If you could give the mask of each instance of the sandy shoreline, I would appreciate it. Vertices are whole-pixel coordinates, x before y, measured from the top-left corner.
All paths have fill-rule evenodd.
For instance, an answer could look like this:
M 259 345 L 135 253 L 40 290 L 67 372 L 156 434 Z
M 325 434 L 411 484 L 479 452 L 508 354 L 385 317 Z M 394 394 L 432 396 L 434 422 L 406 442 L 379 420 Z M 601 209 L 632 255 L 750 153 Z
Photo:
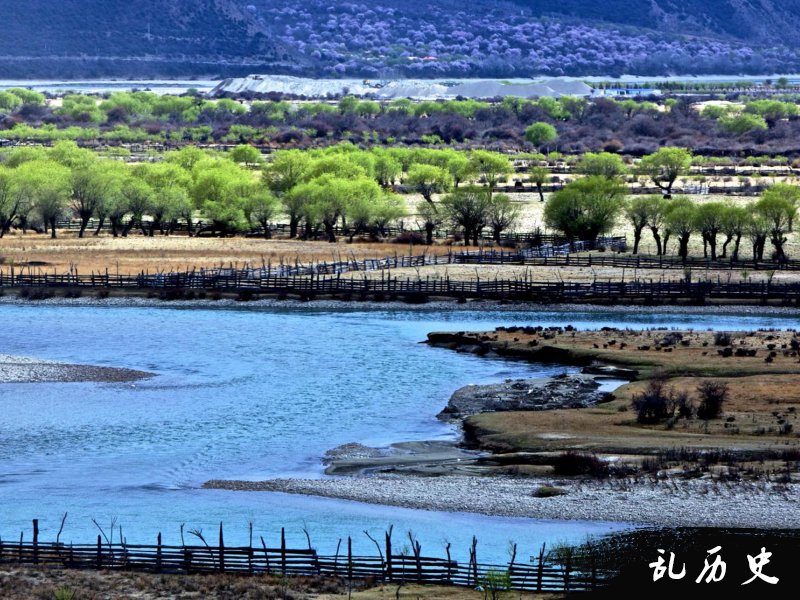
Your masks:
M 410 477 L 382 475 L 371 477 L 355 477 L 316 479 L 277 479 L 257 482 L 211 480 L 203 488 L 254 492 L 263 491 L 317 496 L 416 509 L 453 512 L 470 512 L 496 516 L 533 518 L 551 520 L 582 520 L 624 522 L 642 525 L 755 528 L 800 529 L 800 513 L 797 508 L 800 497 L 800 486 L 755 482 L 722 483 L 705 480 L 670 480 L 654 483 L 619 480 L 581 482 L 501 477 L 448 476 L 442 477 Z M 537 487 L 553 484 L 567 491 L 565 495 L 539 499 L 533 495 Z
M 109 383 L 134 381 L 151 377 L 151 373 L 131 369 L 90 365 L 71 364 L 25 357 L 7 355 L 1 354 L 0 359 L 0 383 L 81 382 L 98 382 Z

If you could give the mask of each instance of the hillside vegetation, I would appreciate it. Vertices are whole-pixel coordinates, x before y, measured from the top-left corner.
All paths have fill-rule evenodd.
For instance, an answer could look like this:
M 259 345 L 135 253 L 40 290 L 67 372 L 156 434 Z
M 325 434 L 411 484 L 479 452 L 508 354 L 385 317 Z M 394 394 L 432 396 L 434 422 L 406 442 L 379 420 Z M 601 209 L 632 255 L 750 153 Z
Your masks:
M 300 4 L 286 0 L 211 0 L 199 3 L 186 0 L 88 3 L 71 0 L 60 2 L 9 0 L 5 5 L 9 19 L 0 47 L 0 65 L 6 77 L 52 77 L 238 75 L 254 72 L 323 76 L 351 76 L 381 78 L 412 76 L 504 77 L 545 75 L 696 74 L 765 74 L 797 71 L 800 66 L 800 48 L 791 33 L 798 28 L 800 2 L 687 1 L 662 0 L 642 2 L 569 0 L 556 4 L 539 0 L 461 3 L 454 0 L 385 0 L 375 3 L 359 1 L 332 3 L 314 0 Z

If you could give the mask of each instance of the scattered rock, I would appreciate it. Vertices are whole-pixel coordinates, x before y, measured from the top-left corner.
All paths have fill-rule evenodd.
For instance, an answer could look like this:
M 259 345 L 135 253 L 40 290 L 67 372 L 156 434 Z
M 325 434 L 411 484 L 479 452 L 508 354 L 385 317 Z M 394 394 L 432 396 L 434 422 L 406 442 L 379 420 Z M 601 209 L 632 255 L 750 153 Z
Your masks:
M 444 410 L 437 415 L 442 420 L 453 421 L 484 412 L 526 410 L 551 410 L 565 408 L 581 408 L 598 404 L 604 401 L 607 394 L 599 391 L 599 384 L 593 377 L 579 374 L 563 374 L 553 377 L 507 381 L 502 383 L 482 385 L 471 385 L 460 388 L 453 394 Z

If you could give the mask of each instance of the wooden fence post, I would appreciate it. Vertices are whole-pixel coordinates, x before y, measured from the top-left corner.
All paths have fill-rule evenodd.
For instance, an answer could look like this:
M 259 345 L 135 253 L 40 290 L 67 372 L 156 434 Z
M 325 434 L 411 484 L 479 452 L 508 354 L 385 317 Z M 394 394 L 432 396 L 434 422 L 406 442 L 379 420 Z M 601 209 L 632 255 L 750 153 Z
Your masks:
M 96 562 L 97 569 L 102 567 L 102 537 L 98 533 L 97 539 Z
M 286 572 L 286 549 L 285 530 L 283 527 L 281 530 L 281 574 L 285 576 Z
M 543 579 L 544 559 L 546 543 L 543 543 L 538 557 L 537 576 L 537 592 L 542 592 Z
M 225 551 L 224 547 L 223 526 L 222 522 L 220 522 L 219 533 L 219 567 L 221 572 L 224 572 L 225 568 Z
M 352 569 L 353 565 L 352 548 L 352 541 L 351 537 L 348 537 L 348 559 L 347 566 L 348 578 L 348 582 L 352 582 Z
M 385 535 L 386 562 L 386 579 L 391 582 L 392 579 L 392 555 L 391 532 L 387 531 Z
M 162 536 L 160 531 L 157 536 L 157 549 L 156 568 L 159 573 L 162 569 Z
M 38 545 L 39 531 L 39 523 L 38 519 L 33 519 L 33 563 L 38 565 L 39 559 Z

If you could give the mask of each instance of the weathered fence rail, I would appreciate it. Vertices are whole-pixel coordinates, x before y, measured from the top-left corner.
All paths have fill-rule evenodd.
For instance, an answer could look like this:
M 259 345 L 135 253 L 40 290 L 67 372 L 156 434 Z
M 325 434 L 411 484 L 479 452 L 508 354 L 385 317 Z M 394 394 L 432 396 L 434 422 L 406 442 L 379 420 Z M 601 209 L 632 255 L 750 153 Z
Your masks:
M 764 302 L 774 300 L 795 304 L 800 298 L 800 282 L 741 281 L 729 282 L 719 277 L 715 280 L 689 281 L 685 279 L 669 280 L 594 281 L 590 282 L 538 281 L 526 279 L 453 280 L 447 277 L 400 278 L 383 275 L 379 278 L 345 277 L 338 275 L 287 276 L 274 275 L 258 276 L 250 271 L 189 271 L 182 273 L 166 273 L 130 275 L 96 274 L 89 275 L 16 273 L 12 270 L 0 270 L 0 287 L 52 289 L 53 288 L 143 290 L 165 291 L 172 290 L 196 290 L 277 295 L 294 295 L 307 299 L 323 296 L 371 299 L 402 299 L 421 302 L 430 297 L 442 297 L 541 302 L 600 302 L 644 301 L 654 303 L 687 300 L 699 303 L 711 300 L 754 301 Z
M 345 553 L 333 555 L 319 555 L 315 549 L 289 549 L 282 531 L 280 548 L 261 546 L 225 546 L 220 535 L 219 545 L 190 545 L 172 546 L 162 545 L 160 534 L 156 545 L 110 543 L 99 536 L 94 544 L 41 543 L 36 537 L 33 541 L 0 541 L 0 564 L 51 566 L 76 569 L 112 569 L 162 573 L 228 573 L 246 575 L 270 574 L 284 576 L 320 576 L 346 579 L 401 583 L 408 582 L 476 587 L 482 584 L 490 573 L 507 574 L 511 589 L 543 592 L 584 591 L 601 587 L 611 574 L 598 570 L 591 558 L 560 563 L 547 558 L 544 549 L 527 564 L 513 562 L 503 565 L 478 563 L 474 545 L 470 560 L 466 562 L 419 555 L 419 546 L 414 554 L 394 554 L 387 536 L 386 553 L 379 556 L 354 555 L 350 538 Z
M 761 271 L 765 270 L 788 271 L 800 271 L 800 260 L 788 260 L 779 262 L 742 259 L 737 260 L 723 259 L 712 260 L 708 258 L 694 257 L 689 257 L 685 260 L 675 256 L 641 255 L 626 255 L 601 253 L 575 254 L 569 254 L 553 255 L 555 256 L 531 256 L 525 259 L 525 264 L 535 266 L 611 267 L 623 269 L 696 269 L 725 271 L 734 270 Z

